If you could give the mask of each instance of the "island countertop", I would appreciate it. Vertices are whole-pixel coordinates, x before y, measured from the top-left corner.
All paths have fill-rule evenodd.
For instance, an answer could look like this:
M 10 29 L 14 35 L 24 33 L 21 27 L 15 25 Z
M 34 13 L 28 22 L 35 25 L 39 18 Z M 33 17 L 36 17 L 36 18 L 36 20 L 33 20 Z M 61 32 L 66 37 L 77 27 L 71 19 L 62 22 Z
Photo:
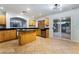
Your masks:
M 30 29 L 26 30 L 23 30 L 19 31 L 19 44 L 22 45 L 29 43 L 35 40 L 36 40 L 36 30 Z

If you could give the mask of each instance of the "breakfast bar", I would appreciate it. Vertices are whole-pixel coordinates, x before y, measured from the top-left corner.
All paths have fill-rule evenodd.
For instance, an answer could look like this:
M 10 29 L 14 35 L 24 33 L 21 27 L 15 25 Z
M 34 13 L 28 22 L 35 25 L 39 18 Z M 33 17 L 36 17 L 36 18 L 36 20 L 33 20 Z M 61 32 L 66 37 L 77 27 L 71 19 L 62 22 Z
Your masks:
M 19 30 L 18 33 L 18 40 L 19 38 L 18 42 L 19 40 L 19 45 L 23 45 L 31 42 L 37 39 L 35 38 L 37 37 L 39 33 L 41 33 L 40 36 L 44 38 L 48 38 L 49 37 L 48 32 L 49 34 L 48 30 L 50 29 L 46 28 L 41 28 L 43 29 L 39 28 L 24 28 L 23 30 L 23 28 Z M 40 31 L 42 32 L 39 32 Z
M 36 29 L 27 29 L 23 30 L 20 30 L 19 32 L 18 39 L 20 40 L 18 40 L 20 45 L 23 45 L 31 42 L 35 40 L 36 40 Z

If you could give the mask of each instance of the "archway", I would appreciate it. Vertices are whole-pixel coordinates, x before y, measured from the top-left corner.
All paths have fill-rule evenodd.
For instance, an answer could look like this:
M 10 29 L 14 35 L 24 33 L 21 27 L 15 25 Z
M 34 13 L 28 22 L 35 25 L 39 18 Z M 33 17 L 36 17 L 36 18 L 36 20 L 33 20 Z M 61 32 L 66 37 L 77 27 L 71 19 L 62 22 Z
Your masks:
M 10 28 L 26 28 L 27 26 L 27 22 L 24 18 L 18 17 L 14 17 L 10 18 Z

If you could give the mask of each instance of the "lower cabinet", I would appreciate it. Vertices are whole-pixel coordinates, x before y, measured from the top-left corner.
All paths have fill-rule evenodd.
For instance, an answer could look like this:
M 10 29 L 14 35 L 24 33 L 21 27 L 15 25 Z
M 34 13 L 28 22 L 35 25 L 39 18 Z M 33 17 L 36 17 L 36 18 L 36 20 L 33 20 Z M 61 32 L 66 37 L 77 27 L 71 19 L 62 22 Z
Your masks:
M 15 39 L 16 37 L 16 30 L 11 30 L 9 34 L 10 34 L 9 39 Z
M 41 31 L 42 30 L 38 29 L 36 31 L 37 36 L 41 36 Z
M 0 31 L 0 42 L 4 40 L 5 38 L 3 32 L 4 31 Z
M 1 30 L 0 33 L 0 42 L 11 40 L 16 38 L 17 37 L 16 34 L 16 30 Z
M 47 28 L 46 32 L 46 36 L 48 39 L 49 35 L 49 30 Z
M 38 29 L 37 32 L 37 36 L 44 37 L 44 38 L 48 38 L 49 36 L 49 29 Z

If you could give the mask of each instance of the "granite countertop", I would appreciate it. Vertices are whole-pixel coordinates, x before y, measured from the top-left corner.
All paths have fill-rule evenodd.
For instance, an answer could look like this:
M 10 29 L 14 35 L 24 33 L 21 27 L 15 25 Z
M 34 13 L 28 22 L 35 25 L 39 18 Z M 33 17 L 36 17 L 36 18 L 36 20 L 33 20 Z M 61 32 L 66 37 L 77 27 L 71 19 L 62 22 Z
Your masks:
M 0 30 L 7 30 L 18 29 L 39 29 L 37 28 L 0 28 Z
M 0 28 L 0 32 L 2 30 L 17 30 L 15 29 L 11 28 L 13 29 L 9 28 Z
M 21 29 L 23 30 L 19 30 L 19 32 L 26 32 L 31 31 L 35 31 L 35 29 Z

